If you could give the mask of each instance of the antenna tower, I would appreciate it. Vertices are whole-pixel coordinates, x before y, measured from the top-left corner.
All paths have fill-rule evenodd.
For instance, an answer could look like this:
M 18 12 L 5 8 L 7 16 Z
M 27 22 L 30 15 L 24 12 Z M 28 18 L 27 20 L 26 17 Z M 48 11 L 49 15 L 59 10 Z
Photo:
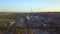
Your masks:
M 32 12 L 32 5 L 31 7 L 31 14 Z

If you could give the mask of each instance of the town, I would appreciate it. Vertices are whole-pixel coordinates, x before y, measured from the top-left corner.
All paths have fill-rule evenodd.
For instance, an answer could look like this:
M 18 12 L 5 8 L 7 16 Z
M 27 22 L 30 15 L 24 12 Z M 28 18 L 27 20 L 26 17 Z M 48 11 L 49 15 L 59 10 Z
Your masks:
M 60 32 L 60 13 L 56 12 L 41 12 L 39 13 L 0 13 L 0 34 L 55 34 Z

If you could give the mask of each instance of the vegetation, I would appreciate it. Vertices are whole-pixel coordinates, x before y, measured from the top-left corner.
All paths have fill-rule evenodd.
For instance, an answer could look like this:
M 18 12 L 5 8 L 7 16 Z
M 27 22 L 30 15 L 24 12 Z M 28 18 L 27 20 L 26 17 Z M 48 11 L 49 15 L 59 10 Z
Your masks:
M 32 27 L 34 29 L 34 28 L 39 28 L 40 27 L 40 29 L 47 28 L 48 29 L 48 27 L 49 27 L 49 29 L 53 29 L 55 27 L 54 25 L 56 24 L 53 24 L 56 23 L 55 21 L 57 20 L 58 21 L 58 20 L 60 17 L 58 19 L 56 17 L 54 18 L 54 17 L 52 17 L 52 16 L 56 16 L 56 15 L 51 15 L 49 14 L 49 16 L 44 14 L 34 14 L 34 17 L 35 15 L 41 16 L 42 18 L 39 17 L 40 18 L 40 20 L 39 19 L 36 19 L 36 21 L 33 20 L 34 18 L 32 20 L 34 21 L 28 20 L 26 19 L 26 17 L 23 17 L 26 16 L 25 14 L 22 14 L 20 15 L 20 14 L 17 15 L 17 14 L 14 14 L 14 15 L 0 15 L 0 19 L 4 19 L 2 21 L 5 20 L 5 21 L 3 25 L 0 24 L 0 30 L 5 30 L 7 33 L 10 29 L 12 25 L 11 25 L 11 22 L 10 22 L 12 18 L 13 20 L 17 19 L 18 15 L 20 19 L 23 19 L 24 21 L 23 21 L 24 23 L 23 24 L 25 24 L 24 26 L 16 27 L 16 28 L 14 28 L 14 32 L 12 34 L 23 34 L 25 27 L 29 30 L 27 32 L 28 32 L 28 34 L 33 34 L 33 32 L 32 32 Z M 49 20 L 46 18 L 46 19 L 44 19 L 45 17 L 50 17 L 51 16 L 52 19 L 51 20 L 52 23 L 50 23 L 50 21 L 49 21 L 50 19 Z M 39 24 L 38 27 L 36 26 L 36 24 Z M 33 16 L 33 14 L 29 16 Z M 10 19 L 6 21 L 6 19 Z M 46 28 L 46 24 L 48 25 Z M 1 24 L 2 22 L 0 22 Z M 59 22 L 57 22 L 58 24 Z M 26 27 L 25 25 L 27 25 Z M 40 27 L 40 25 L 42 26 Z M 56 20 L 54 21 L 54 20 Z M 43 21 L 41 22 L 41 21 Z M 41 23 L 43 23 L 41 24 Z M 27 15 L 28 15 L 28 14 Z M 23 15 L 23 16 L 22 16 Z M 43 19 L 43 20 L 42 19 Z M 54 22 L 54 23 L 53 22 Z M 45 24 L 46 23 L 46 24 Z M 50 23 L 50 24 L 49 23 Z M 45 25 L 44 25 L 45 24 Z M 49 24 L 49 25 L 48 24 Z M 51 25 L 51 26 L 50 25 Z M 49 26 L 50 26 L 50 27 Z M 53 26 L 53 27 L 52 27 Z M 57 29 L 58 29 L 58 28 Z

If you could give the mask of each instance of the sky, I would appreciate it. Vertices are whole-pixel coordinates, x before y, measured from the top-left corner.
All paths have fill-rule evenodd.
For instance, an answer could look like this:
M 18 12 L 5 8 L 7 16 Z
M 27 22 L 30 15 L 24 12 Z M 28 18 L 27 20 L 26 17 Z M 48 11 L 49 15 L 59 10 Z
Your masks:
M 31 12 L 31 6 L 32 8 L 32 12 L 36 12 L 47 11 L 60 11 L 60 0 L 0 0 L 0 13 L 2 11 L 7 12 L 5 11 L 10 12 Z

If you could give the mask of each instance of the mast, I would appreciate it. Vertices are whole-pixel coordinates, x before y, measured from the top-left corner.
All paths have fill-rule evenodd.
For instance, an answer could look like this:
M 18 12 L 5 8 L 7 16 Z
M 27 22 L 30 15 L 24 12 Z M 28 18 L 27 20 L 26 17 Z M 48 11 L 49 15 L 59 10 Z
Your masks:
M 32 12 L 32 5 L 31 7 L 31 14 Z

